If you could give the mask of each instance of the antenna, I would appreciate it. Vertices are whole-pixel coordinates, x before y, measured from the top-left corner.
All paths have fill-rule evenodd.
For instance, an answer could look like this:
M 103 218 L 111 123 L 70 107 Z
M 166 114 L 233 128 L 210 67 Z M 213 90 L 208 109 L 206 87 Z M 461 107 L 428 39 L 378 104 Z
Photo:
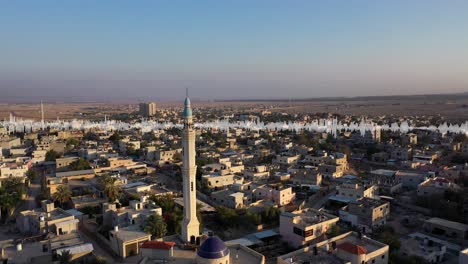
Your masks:
M 186 96 L 187 98 L 189 94 L 188 89 L 187 87 L 186 89 Z

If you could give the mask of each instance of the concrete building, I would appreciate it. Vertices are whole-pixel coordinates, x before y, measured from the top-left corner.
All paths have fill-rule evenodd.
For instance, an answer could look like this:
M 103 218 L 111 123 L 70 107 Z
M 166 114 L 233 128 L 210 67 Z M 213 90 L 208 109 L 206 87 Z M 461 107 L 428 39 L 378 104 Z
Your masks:
M 442 262 L 444 255 L 447 250 L 445 245 L 436 241 L 426 238 L 423 239 L 418 237 L 411 237 L 406 239 L 401 242 L 400 253 L 404 256 L 415 256 L 419 257 L 423 259 L 428 263 L 438 263 Z
M 79 221 L 71 214 L 60 208 L 56 208 L 52 202 L 42 201 L 42 207 L 37 209 L 23 211 L 18 214 L 16 223 L 17 227 L 22 234 L 37 235 L 49 233 L 52 233 L 56 235 L 62 235 L 72 233 L 77 231 L 77 225 Z
M 331 197 L 330 196 L 330 200 L 335 200 L 335 201 L 347 203 L 352 202 L 364 197 L 371 198 L 377 198 L 378 194 L 378 187 L 375 185 L 367 185 L 357 182 L 345 182 L 338 186 L 337 187 L 337 194 Z
M 446 190 L 457 187 L 456 186 L 456 185 L 447 179 L 441 177 L 438 177 L 434 178 L 430 178 L 426 180 L 418 185 L 417 194 L 419 196 L 443 195 L 444 194 Z
M 420 183 L 421 183 L 427 179 L 428 177 L 426 173 L 412 172 L 402 171 L 398 171 L 395 175 L 396 179 L 402 184 L 404 188 L 413 189 L 417 189 Z
M 424 222 L 423 226 L 423 230 L 429 234 L 433 235 L 447 239 L 456 241 L 465 246 L 468 242 L 468 225 L 461 223 L 439 218 L 430 218 Z
M 120 227 L 124 227 L 132 225 L 143 225 L 148 217 L 155 214 L 162 216 L 162 209 L 158 206 L 157 206 L 151 201 L 147 201 L 147 196 L 142 196 L 140 200 L 133 200 L 129 202 L 129 206 L 117 208 L 116 203 L 104 203 L 102 211 L 103 213 L 103 221 L 105 225 L 113 227 L 117 226 Z
M 219 173 L 213 173 L 209 175 L 203 175 L 202 178 L 203 185 L 210 189 L 221 188 L 237 183 L 242 183 L 243 181 L 243 177 L 237 176 L 233 174 L 228 174 L 222 175 L 221 172 L 217 172 Z
M 56 171 L 63 171 L 67 169 L 70 164 L 80 159 L 77 157 L 65 157 L 63 158 L 57 158 L 56 161 Z
M 382 264 L 387 264 L 389 257 L 389 246 L 354 232 L 346 233 L 295 251 L 277 258 L 277 264 L 289 264 L 312 263 L 332 263 L 361 264 L 365 263 Z
M 390 203 L 379 200 L 368 198 L 362 198 L 358 200 L 350 203 L 339 211 L 340 220 L 348 223 L 355 227 L 356 227 L 364 233 L 370 233 L 375 230 L 385 225 L 390 215 Z
M 300 247 L 306 245 L 311 241 L 326 233 L 331 227 L 339 221 L 338 217 L 330 214 L 309 208 L 292 212 L 285 212 L 280 215 L 280 232 L 282 239 L 294 247 Z
M 149 102 L 147 103 L 140 103 L 139 106 L 139 114 L 144 117 L 151 117 L 155 115 L 156 113 L 156 106 L 157 106 L 155 102 Z
M 146 233 L 141 230 L 140 226 L 136 225 L 132 225 L 122 228 L 116 227 L 111 231 L 109 233 L 109 240 L 108 244 L 120 257 L 125 258 L 131 256 L 136 255 L 140 253 L 140 245 L 147 241 L 151 241 L 151 235 Z
M 255 181 L 256 180 L 265 180 L 269 178 L 270 177 L 270 173 L 268 170 L 267 166 L 263 166 L 256 166 L 252 168 L 246 169 L 244 171 L 244 177 L 248 178 Z

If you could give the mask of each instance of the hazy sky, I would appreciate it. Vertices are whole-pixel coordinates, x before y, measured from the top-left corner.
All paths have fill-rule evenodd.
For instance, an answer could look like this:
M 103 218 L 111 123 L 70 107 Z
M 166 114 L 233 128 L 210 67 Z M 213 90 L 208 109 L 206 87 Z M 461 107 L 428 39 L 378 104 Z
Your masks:
M 185 1 L 170 0 L 132 1 L 104 1 L 0 0 L 0 101 L 15 100 L 114 100 L 176 99 L 184 96 L 186 86 L 190 88 L 191 96 L 197 99 L 258 98 L 290 98 L 459 92 L 468 91 L 468 1 L 395 0 L 381 1 L 324 0 L 310 1 L 241 0 Z

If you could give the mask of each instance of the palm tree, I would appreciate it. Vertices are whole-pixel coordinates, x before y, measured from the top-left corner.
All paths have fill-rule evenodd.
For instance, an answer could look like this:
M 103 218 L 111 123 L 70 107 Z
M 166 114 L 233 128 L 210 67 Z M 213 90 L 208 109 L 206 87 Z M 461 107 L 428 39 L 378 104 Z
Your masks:
M 15 208 L 15 207 L 20 199 L 20 195 L 19 194 L 15 192 L 11 192 L 2 187 L 1 189 L 0 187 L 0 218 L 1 216 L 1 212 L 4 208 L 7 214 L 5 221 L 7 221 L 11 215 L 12 215 Z
M 107 175 L 104 175 L 99 178 L 99 182 L 102 188 L 103 188 L 106 195 L 109 199 L 112 202 L 116 200 L 119 194 L 119 190 L 115 183 L 117 179 L 117 178 L 110 176 L 112 175 L 105 174 Z
M 58 201 L 60 203 L 60 207 L 62 207 L 64 203 L 70 200 L 72 196 L 72 192 L 69 187 L 64 185 L 60 185 L 57 189 L 55 193 L 53 195 L 53 199 L 54 201 Z
M 147 233 L 152 235 L 152 238 L 162 238 L 167 232 L 167 226 L 161 216 L 154 214 L 150 216 L 149 216 L 147 220 L 145 222 L 144 231 Z

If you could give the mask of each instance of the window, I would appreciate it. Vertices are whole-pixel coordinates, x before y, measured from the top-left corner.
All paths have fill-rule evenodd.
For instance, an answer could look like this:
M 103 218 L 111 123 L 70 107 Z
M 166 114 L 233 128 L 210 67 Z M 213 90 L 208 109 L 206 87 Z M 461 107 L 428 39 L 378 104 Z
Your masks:
M 194 191 L 194 186 L 192 181 L 191 184 L 191 191 Z

